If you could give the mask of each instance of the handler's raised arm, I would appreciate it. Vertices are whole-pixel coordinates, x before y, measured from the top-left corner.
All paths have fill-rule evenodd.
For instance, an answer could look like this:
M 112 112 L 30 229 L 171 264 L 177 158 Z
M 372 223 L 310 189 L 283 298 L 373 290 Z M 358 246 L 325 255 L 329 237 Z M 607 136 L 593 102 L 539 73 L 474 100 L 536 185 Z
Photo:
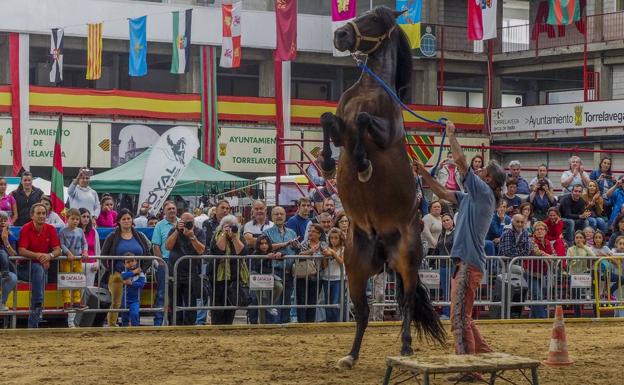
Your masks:
M 446 133 L 449 140 L 454 161 L 463 177 L 466 175 L 469 167 L 462 149 L 455 135 L 456 131 L 456 127 L 452 121 L 448 120 L 446 124 Z

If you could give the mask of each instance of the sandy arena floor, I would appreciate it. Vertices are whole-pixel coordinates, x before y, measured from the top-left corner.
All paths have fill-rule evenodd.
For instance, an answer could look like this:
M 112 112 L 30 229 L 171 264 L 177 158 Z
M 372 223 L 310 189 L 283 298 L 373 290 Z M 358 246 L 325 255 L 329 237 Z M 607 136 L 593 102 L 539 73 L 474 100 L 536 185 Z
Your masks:
M 4 384 L 122 384 L 359 384 L 380 384 L 384 373 L 385 356 L 397 354 L 400 347 L 398 326 L 370 327 L 364 341 L 361 359 L 352 371 L 341 372 L 334 369 L 335 361 L 347 352 L 352 340 L 353 327 L 295 327 L 273 329 L 210 329 L 109 331 L 105 329 L 73 330 L 10 331 L 0 332 L 2 355 L 0 362 L 0 382 Z M 577 361 L 574 366 L 564 369 L 539 368 L 541 384 L 598 384 L 602 385 L 622 383 L 622 354 L 624 350 L 624 323 L 617 322 L 599 323 L 585 322 L 566 324 L 570 355 Z M 551 330 L 551 324 L 482 324 L 479 329 L 495 350 L 542 360 L 546 357 Z M 433 346 L 414 344 L 416 354 L 432 355 L 451 351 Z M 444 378 L 438 376 L 433 384 L 449 384 Z

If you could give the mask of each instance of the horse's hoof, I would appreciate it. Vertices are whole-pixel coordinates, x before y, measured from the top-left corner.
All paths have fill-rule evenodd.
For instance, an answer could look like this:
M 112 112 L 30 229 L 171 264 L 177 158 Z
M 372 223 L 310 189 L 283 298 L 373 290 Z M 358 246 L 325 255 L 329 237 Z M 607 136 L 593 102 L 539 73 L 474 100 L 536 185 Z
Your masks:
M 414 354 L 414 352 L 412 348 L 411 347 L 401 348 L 401 356 L 410 356 Z
M 365 183 L 369 181 L 372 175 L 373 169 L 372 164 L 369 160 L 369 164 L 367 169 L 361 172 L 358 172 L 358 180 L 363 183 Z
M 342 370 L 347 370 L 352 369 L 355 362 L 355 360 L 352 355 L 348 355 L 339 360 L 336 365 L 336 368 Z

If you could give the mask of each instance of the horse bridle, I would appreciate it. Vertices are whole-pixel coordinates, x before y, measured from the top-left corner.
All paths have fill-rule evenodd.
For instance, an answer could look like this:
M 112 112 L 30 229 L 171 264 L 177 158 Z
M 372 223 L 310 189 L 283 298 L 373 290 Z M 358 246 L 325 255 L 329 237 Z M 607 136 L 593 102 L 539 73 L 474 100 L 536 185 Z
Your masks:
M 353 27 L 355 35 L 355 41 L 354 51 L 359 52 L 363 54 L 370 54 L 377 50 L 384 40 L 390 37 L 391 33 L 393 32 L 396 27 L 396 24 L 391 27 L 390 29 L 380 36 L 376 37 L 365 36 L 360 33 L 359 29 L 354 21 L 347 22 Z M 360 50 L 360 43 L 364 41 L 365 42 L 371 42 L 376 44 L 370 49 L 365 51 Z

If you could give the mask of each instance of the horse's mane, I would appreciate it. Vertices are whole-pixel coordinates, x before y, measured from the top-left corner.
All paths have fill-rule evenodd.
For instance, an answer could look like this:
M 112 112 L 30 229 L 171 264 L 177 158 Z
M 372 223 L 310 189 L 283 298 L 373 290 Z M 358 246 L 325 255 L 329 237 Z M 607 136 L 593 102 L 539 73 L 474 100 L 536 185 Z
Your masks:
M 409 92 L 412 70 L 412 52 L 408 38 L 402 29 L 397 25 L 390 38 L 396 43 L 397 49 L 396 80 L 395 88 L 398 95 L 403 102 L 407 102 L 409 96 Z M 394 25 L 396 25 L 396 21 L 394 11 L 388 7 L 384 6 L 381 6 L 374 9 L 374 12 L 382 19 L 389 29 Z

